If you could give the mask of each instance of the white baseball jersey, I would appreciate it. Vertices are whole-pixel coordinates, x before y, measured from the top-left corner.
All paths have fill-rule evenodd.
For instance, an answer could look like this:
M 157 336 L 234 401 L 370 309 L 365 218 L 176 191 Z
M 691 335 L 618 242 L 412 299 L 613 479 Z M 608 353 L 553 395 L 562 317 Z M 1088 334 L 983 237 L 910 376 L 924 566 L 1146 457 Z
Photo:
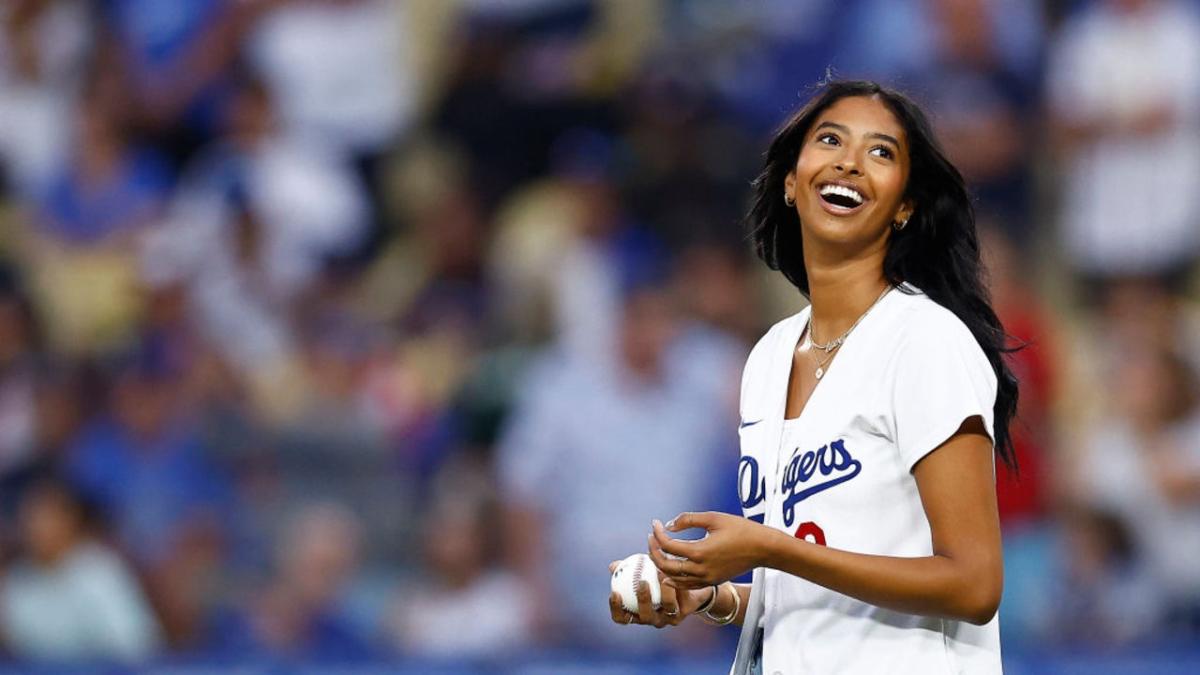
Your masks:
M 797 420 L 783 421 L 793 354 L 809 316 L 808 308 L 776 325 L 757 343 L 745 366 L 741 395 L 739 490 L 744 516 L 810 541 L 851 552 L 904 557 L 932 556 L 931 532 L 911 470 L 917 462 L 953 435 L 967 417 L 980 416 L 991 436 L 997 381 L 989 362 L 966 326 L 955 315 L 911 286 L 890 291 L 849 335 Z M 761 568 L 754 571 L 752 593 L 733 671 L 738 675 L 748 672 L 760 627 L 762 632 L 762 672 L 767 675 L 813 673 L 1001 673 L 998 618 L 984 625 L 897 612 L 865 603 L 778 570 Z

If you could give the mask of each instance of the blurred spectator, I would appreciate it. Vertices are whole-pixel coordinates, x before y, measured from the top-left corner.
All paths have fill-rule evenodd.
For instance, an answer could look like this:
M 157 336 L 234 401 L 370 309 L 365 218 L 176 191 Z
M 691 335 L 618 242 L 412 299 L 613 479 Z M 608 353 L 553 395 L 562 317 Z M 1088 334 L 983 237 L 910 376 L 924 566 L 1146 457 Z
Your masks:
M 1200 250 L 1200 192 L 1194 188 L 1200 181 L 1200 21 L 1192 4 L 1170 0 L 1108 0 L 1089 4 L 1063 27 L 1052 44 L 1046 91 L 1054 121 L 1052 139 L 1064 152 L 1060 222 L 1065 252 L 1074 271 L 1098 281 L 1131 276 L 1167 277 L 1178 282 Z
M 87 352 L 97 346 L 108 347 L 130 336 L 140 303 L 135 281 L 137 240 L 154 227 L 168 197 L 170 182 L 167 167 L 154 151 L 134 143 L 125 129 L 123 105 L 110 74 L 98 73 L 89 83 L 75 114 L 74 143 L 70 154 L 55 169 L 46 188 L 32 205 L 33 228 L 21 242 L 31 286 L 43 308 L 49 337 L 56 346 L 74 352 Z
M 414 74 L 402 54 L 406 9 L 402 4 L 380 0 L 283 0 L 264 17 L 249 41 L 255 68 L 261 72 L 279 106 L 287 132 L 329 144 L 364 160 L 376 159 L 390 149 L 411 119 L 414 108 Z
M 494 293 L 497 328 L 504 339 L 524 345 L 541 344 L 557 335 L 556 297 L 562 292 L 557 283 L 564 260 L 563 252 L 576 245 L 577 223 L 586 217 L 586 206 L 572 188 L 559 181 L 545 181 L 528 187 L 514 194 L 496 215 L 487 260 L 488 279 Z M 606 305 L 600 308 L 605 319 L 611 314 Z
M 1144 561 L 1139 557 L 1128 525 L 1112 513 L 1088 508 L 1071 508 L 1061 520 L 1061 569 L 1053 570 L 1062 576 L 1047 587 L 1048 595 L 1043 598 L 1042 637 L 1053 642 L 1109 648 L 1149 638 L 1162 618 L 1163 599 L 1160 591 L 1146 573 Z
M 586 58 L 588 32 L 597 22 L 598 5 L 586 0 L 542 0 L 534 2 L 469 2 L 461 19 L 462 48 L 444 95 L 431 116 L 436 129 L 459 140 L 470 153 L 472 170 L 471 181 L 486 209 L 492 209 L 515 188 L 546 173 L 551 162 L 553 145 L 569 130 L 581 127 L 607 129 L 611 122 L 611 100 L 589 96 L 587 70 L 597 62 Z
M 318 145 L 282 132 L 274 104 L 262 83 L 248 77 L 240 82 L 228 106 L 228 139 L 201 156 L 190 168 L 173 205 L 167 225 L 146 243 L 143 253 L 143 274 L 156 288 L 178 284 L 187 290 L 188 304 L 202 337 L 236 370 L 247 373 L 252 392 L 265 411 L 280 415 L 292 415 L 304 388 L 297 375 L 294 314 L 298 304 L 320 278 L 328 259 L 353 248 L 364 232 L 367 205 L 364 191 L 338 156 Z
M 119 540 L 148 576 L 151 593 L 172 643 L 182 644 L 196 635 L 203 612 L 212 600 L 206 585 L 212 582 L 222 555 L 222 540 L 234 525 L 229 515 L 235 508 L 227 479 L 206 455 L 195 411 L 182 409 L 182 375 L 149 354 L 135 352 L 116 366 L 108 409 L 87 426 L 70 450 L 67 467 L 84 491 L 111 515 Z
M 17 529 L 12 524 L 15 520 L 21 498 L 29 486 L 45 478 L 62 472 L 68 448 L 82 427 L 86 410 L 83 402 L 81 369 L 61 363 L 39 364 L 30 374 L 32 381 L 31 419 L 24 421 L 17 417 L 9 418 L 9 425 L 16 419 L 29 424 L 31 434 L 24 449 L 15 462 L 0 469 L 0 556 L 8 550 Z
M 91 45 L 91 27 L 86 0 L 12 0 L 0 6 L 0 185 L 6 182 L 18 194 L 26 197 L 43 192 L 53 169 L 61 163 L 68 147 L 70 120 Z
M 362 391 L 371 419 L 393 439 L 405 469 L 419 468 L 425 476 L 440 463 L 447 444 L 456 440 L 447 411 L 450 402 L 477 364 L 479 351 L 495 337 L 491 303 L 498 293 L 487 285 L 483 263 L 489 228 L 475 193 L 452 177 L 409 206 L 410 229 L 394 240 L 370 269 L 368 299 L 394 339 L 379 345 Z
M 1029 141 L 1033 131 L 1028 118 L 1036 103 L 1032 82 L 1005 61 L 1000 42 L 1001 29 L 994 15 L 996 6 L 1007 6 L 1015 3 L 989 3 L 982 0 L 931 0 L 926 2 L 936 40 L 928 59 L 919 69 L 902 75 L 905 82 L 927 102 L 928 111 L 936 122 L 938 136 L 952 162 L 962 173 L 978 201 L 977 210 L 998 225 L 1016 243 L 1025 248 L 1032 232 L 1029 209 L 1030 173 L 1027 165 L 1035 148 Z M 1026 63 L 1036 58 L 1036 42 L 1026 45 L 1033 52 L 1021 60 Z
M 15 270 L 0 265 L 0 476 L 26 460 L 33 450 L 37 433 L 37 413 L 36 396 L 37 384 L 36 361 L 40 345 L 34 306 L 22 287 Z
M 170 185 L 169 173 L 165 164 L 152 150 L 134 145 L 125 130 L 120 94 L 111 76 L 99 73 L 90 83 L 79 106 L 75 124 L 75 143 L 73 155 L 58 170 L 41 202 L 38 216 L 43 233 L 66 245 L 86 247 L 118 244 L 159 216 Z
M 319 142 L 347 155 L 370 193 L 375 207 L 374 230 L 382 229 L 382 163 L 414 120 L 418 82 L 407 41 L 408 6 L 392 0 L 286 0 L 276 3 L 247 42 L 251 58 L 278 103 L 282 126 L 292 135 Z M 369 238 L 379 238 L 379 231 Z
M 221 222 L 234 231 L 223 233 L 231 250 L 257 279 L 253 281 L 272 301 L 292 301 L 317 279 L 325 259 L 354 247 L 365 230 L 366 195 L 339 155 L 319 141 L 288 134 L 280 125 L 278 107 L 264 83 L 248 76 L 235 90 L 227 110 L 227 139 L 193 164 L 184 198 L 216 198 L 233 207 L 234 222 Z M 236 219 L 238 208 L 259 225 L 244 232 Z
M 659 74 L 651 72 L 636 82 L 622 98 L 622 114 L 628 117 L 626 132 L 609 141 L 607 178 L 620 187 L 624 207 L 636 221 L 651 226 L 671 244 L 680 247 L 703 241 L 720 241 L 741 246 L 739 229 L 733 225 L 743 217 L 745 176 L 759 172 L 759 158 L 750 153 L 729 153 L 729 147 L 755 147 L 761 142 L 745 128 L 746 122 L 732 119 L 722 104 L 703 91 L 691 91 L 679 82 L 657 79 Z M 771 114 L 778 119 L 780 109 L 773 109 Z
M 1096 318 L 1106 329 L 1098 332 L 1098 339 L 1107 358 L 1118 358 L 1129 345 L 1142 344 L 1157 350 L 1178 351 L 1194 359 L 1200 352 L 1200 335 L 1196 335 L 1196 326 L 1190 325 L 1189 308 L 1194 306 L 1183 294 L 1173 289 L 1167 280 L 1134 277 L 1121 279 L 1108 284 L 1103 297 L 1103 304 L 1097 308 Z
M 714 505 L 721 478 L 732 474 L 735 454 L 728 441 L 736 385 L 741 352 L 695 341 L 677 319 L 670 297 L 658 283 L 644 278 L 628 290 L 621 310 L 615 356 L 589 358 L 577 353 L 549 355 L 533 369 L 498 452 L 498 470 L 508 513 L 509 557 L 535 595 L 533 609 L 539 640 L 584 644 L 619 644 L 634 648 L 665 647 L 661 639 L 646 632 L 620 630 L 595 602 L 607 593 L 607 564 L 614 558 L 644 549 L 650 520 Z
M 652 257 L 662 252 L 656 237 L 623 221 L 616 211 L 620 202 L 613 186 L 606 181 L 600 180 L 577 188 L 583 208 L 583 218 L 577 225 L 579 229 L 560 252 L 553 285 L 556 338 L 563 351 L 580 358 L 591 357 L 597 359 L 613 358 L 617 349 L 615 342 L 621 313 L 620 266 L 637 267 L 639 256 Z M 629 256 L 636 260 L 621 260 Z
M 5 572 L 0 589 L 0 608 L 5 645 L 22 660 L 50 662 L 144 661 L 161 649 L 161 633 L 133 574 L 119 557 L 90 533 L 87 512 L 81 497 L 66 483 L 59 480 L 46 480 L 29 489 L 22 500 L 20 524 L 24 555 Z
M 1171 352 L 1140 346 L 1124 350 L 1117 361 L 1110 418 L 1094 429 L 1076 471 L 1081 500 L 1111 512 L 1128 524 L 1137 555 L 1144 558 L 1154 581 L 1163 592 L 1172 627 L 1195 632 L 1200 626 L 1200 568 L 1194 564 L 1194 552 L 1200 550 L 1200 397 L 1194 366 Z
M 613 139 L 593 129 L 578 129 L 560 138 L 555 151 L 555 172 L 548 180 L 536 182 L 514 193 L 501 207 L 489 253 L 490 280 L 497 286 L 497 310 L 510 338 L 535 343 L 552 337 L 565 352 L 600 359 L 612 358 L 620 308 L 621 276 L 653 273 L 666 251 L 660 237 L 632 220 L 617 184 Z
M 730 3 L 719 0 L 693 0 L 686 2 L 664 2 L 653 52 L 646 60 L 637 87 L 648 85 L 672 89 L 671 97 L 695 100 L 716 95 L 733 107 L 736 116 L 757 134 L 766 134 L 779 123 L 781 115 L 800 104 L 805 95 L 830 69 L 842 66 L 836 55 L 836 46 L 846 41 L 854 25 L 838 18 L 854 15 L 863 0 L 810 0 L 803 2 L 768 0 L 752 3 Z M 681 100 L 682 106 L 657 106 L 657 114 L 667 118 L 688 118 L 695 110 Z M 700 162 L 693 170 L 722 170 L 720 163 Z
M 433 486 L 433 503 L 423 519 L 424 568 L 422 574 L 398 595 L 390 622 L 391 638 L 406 654 L 424 657 L 478 658 L 512 654 L 533 644 L 529 591 L 514 574 L 497 566 L 500 532 L 490 475 L 467 463 L 449 463 Z
M 680 254 L 676 279 L 679 286 L 677 291 L 687 316 L 700 323 L 722 331 L 746 343 L 756 341 L 759 335 L 761 308 L 757 301 L 749 272 L 749 263 L 744 252 L 716 242 L 699 242 L 686 246 Z
M 100 70 L 120 77 L 124 93 L 139 128 L 154 138 L 158 147 L 170 156 L 177 168 L 197 149 L 212 138 L 218 128 L 228 80 L 242 38 L 261 6 L 271 0 L 240 2 L 233 0 L 177 0 L 170 2 L 155 0 L 100 0 L 97 4 L 101 28 Z
M 346 611 L 347 592 L 359 569 L 362 531 L 357 517 L 337 503 L 316 502 L 299 508 L 276 542 L 273 576 L 260 590 L 251 594 L 244 612 L 226 616 L 215 638 L 221 650 L 244 657 L 250 654 L 343 663 L 368 657 L 371 651 L 364 637 L 364 631 Z
M 1018 473 L 998 467 L 1002 477 L 997 483 L 998 503 L 1002 524 L 1009 529 L 1029 525 L 1039 525 L 1047 515 L 1055 486 L 1051 482 L 1052 471 L 1058 466 L 1054 451 L 1057 439 L 1054 430 L 1053 407 L 1059 375 L 1057 335 L 1043 304 L 1026 281 L 1028 272 L 1013 242 L 997 228 L 984 226 L 980 233 L 993 305 L 1006 330 L 1019 350 L 1006 356 L 1021 385 L 1017 419 L 1011 430 Z
M 309 318 L 299 332 L 301 339 L 301 360 L 305 377 L 310 386 L 307 398 L 303 403 L 302 414 L 284 424 L 290 431 L 320 435 L 330 442 L 336 438 L 379 437 L 383 429 L 374 416 L 367 393 L 368 383 L 379 364 L 375 359 L 377 349 L 383 342 L 383 335 L 372 326 L 352 315 L 345 309 L 327 308 Z
M 658 235 L 634 221 L 623 200 L 617 183 L 614 139 L 592 130 L 577 130 L 560 138 L 556 146 L 555 171 L 578 204 L 577 220 L 563 223 L 571 234 L 556 253 L 552 278 L 555 337 L 562 350 L 572 356 L 601 360 L 614 358 L 620 348 L 616 344 L 620 321 L 622 286 L 655 282 L 654 275 L 663 275 L 663 260 L 669 253 Z
M 841 18 L 849 28 L 849 36 L 842 41 L 835 63 L 845 70 L 838 75 L 853 76 L 864 73 L 905 86 L 903 77 L 916 73 L 937 60 L 936 53 L 956 37 L 943 32 L 964 29 L 964 24 L 939 20 L 939 14 L 964 10 L 986 20 L 990 37 L 987 42 L 1000 71 L 1027 77 L 1033 75 L 1039 64 L 1039 46 L 1044 43 L 1043 20 L 1046 4 L 1031 0 L 1006 0 L 1002 2 L 986 2 L 980 7 L 975 0 L 909 0 L 898 2 L 891 0 L 863 0 L 852 13 Z M 980 8 L 985 16 L 977 15 Z

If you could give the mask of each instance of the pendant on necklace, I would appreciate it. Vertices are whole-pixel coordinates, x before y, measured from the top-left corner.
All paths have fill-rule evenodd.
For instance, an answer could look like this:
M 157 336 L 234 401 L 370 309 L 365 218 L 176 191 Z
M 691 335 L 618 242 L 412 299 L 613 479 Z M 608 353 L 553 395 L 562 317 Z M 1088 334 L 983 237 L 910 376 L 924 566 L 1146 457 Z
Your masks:
M 818 367 L 815 372 L 815 376 L 817 380 L 819 380 L 823 377 L 824 373 L 825 372 L 823 367 Z

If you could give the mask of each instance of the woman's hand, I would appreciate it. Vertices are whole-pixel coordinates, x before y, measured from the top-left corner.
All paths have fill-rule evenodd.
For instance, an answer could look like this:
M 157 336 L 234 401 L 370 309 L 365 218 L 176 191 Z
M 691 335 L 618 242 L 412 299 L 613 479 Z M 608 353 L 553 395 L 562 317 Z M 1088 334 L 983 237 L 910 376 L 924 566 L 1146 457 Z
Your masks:
M 775 531 L 745 518 L 717 512 L 682 513 L 665 526 L 656 520 L 649 538 L 649 553 L 654 563 L 669 580 L 669 584 L 681 589 L 705 588 L 729 580 L 764 564 L 767 540 Z M 704 528 L 708 533 L 702 539 L 690 541 L 671 538 L 666 532 L 678 532 L 692 528 Z
M 677 625 L 711 598 L 711 589 L 692 590 L 674 587 L 664 582 L 666 577 L 659 571 L 659 580 L 661 588 L 661 600 L 659 610 L 653 608 L 649 586 L 644 580 L 637 587 L 638 613 L 630 613 L 624 609 L 619 595 L 615 592 L 610 594 L 609 602 L 611 615 L 614 622 L 622 624 L 636 624 L 651 625 L 658 628 L 670 625 Z M 620 561 L 613 561 L 609 566 L 610 575 L 615 570 Z

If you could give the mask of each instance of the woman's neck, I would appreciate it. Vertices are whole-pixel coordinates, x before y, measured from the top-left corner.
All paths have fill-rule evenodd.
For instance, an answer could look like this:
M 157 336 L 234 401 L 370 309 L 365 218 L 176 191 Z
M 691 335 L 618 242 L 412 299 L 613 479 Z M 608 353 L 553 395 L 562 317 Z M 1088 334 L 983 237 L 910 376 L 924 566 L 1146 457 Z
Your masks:
M 812 339 L 825 343 L 835 339 L 847 331 L 879 298 L 888 284 L 883 275 L 879 259 L 846 260 L 831 266 L 814 265 L 807 270 L 810 290 L 811 314 L 811 325 L 814 331 Z

